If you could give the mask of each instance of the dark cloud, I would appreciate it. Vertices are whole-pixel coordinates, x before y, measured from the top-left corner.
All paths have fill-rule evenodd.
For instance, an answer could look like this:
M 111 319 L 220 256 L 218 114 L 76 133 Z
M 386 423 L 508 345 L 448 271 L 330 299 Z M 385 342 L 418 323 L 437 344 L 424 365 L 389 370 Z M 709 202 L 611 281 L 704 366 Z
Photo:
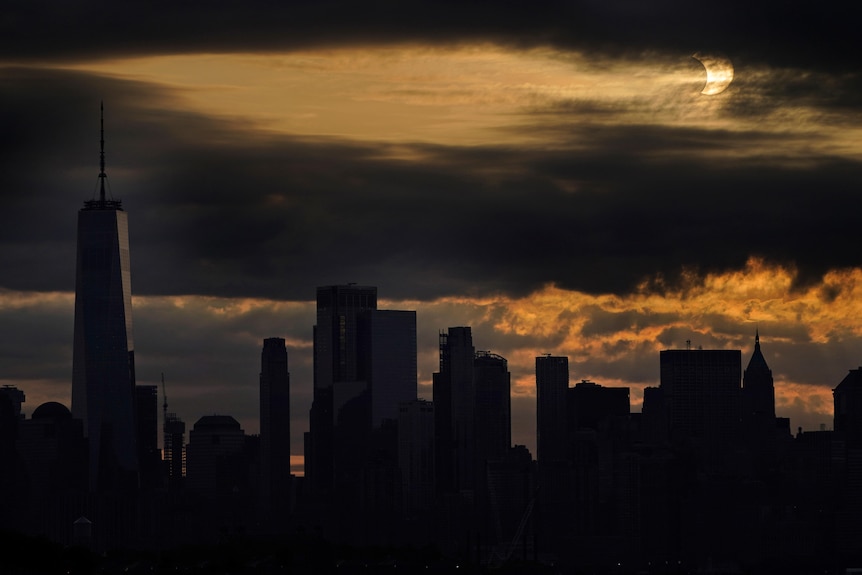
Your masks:
M 98 100 L 108 99 L 108 172 L 113 192 L 129 211 L 134 284 L 137 294 L 193 294 L 309 300 L 316 285 L 353 282 L 384 286 L 388 297 L 430 299 L 445 295 L 526 294 L 548 283 L 591 293 L 626 293 L 649 279 L 660 289 L 675 289 L 683 271 L 713 272 L 741 268 L 751 255 L 798 267 L 800 286 L 816 280 L 830 268 L 862 265 L 855 241 L 862 163 L 813 153 L 802 162 L 782 156 L 784 133 L 719 131 L 648 125 L 559 125 L 571 144 L 552 149 L 402 145 L 419 153 L 423 161 L 393 159 L 387 145 L 263 135 L 244 125 L 171 109 L 171 94 L 148 86 L 76 73 L 11 69 L 0 77 L 3 135 L 0 145 L 0 185 L 5 209 L 0 214 L 0 265 L 17 272 L 3 278 L 4 288 L 71 291 L 74 277 L 75 211 L 94 193 L 98 166 Z M 754 147 L 768 151 L 754 158 L 724 152 Z
M 72 3 L 55 0 L 30 1 L 14 0 L 5 4 L 0 23 L 0 59 L 67 59 L 167 53 L 285 50 L 308 47 L 406 42 L 441 43 L 484 41 L 521 46 L 547 45 L 614 54 L 640 53 L 646 51 L 723 51 L 733 58 L 755 53 L 763 61 L 792 66 L 856 71 L 860 53 L 856 26 L 861 12 L 857 5 L 836 0 L 808 3 L 769 0 L 760 2 L 713 0 L 692 3 L 673 0 L 646 2 L 627 0 L 553 0 L 540 5 L 522 0 L 497 1 L 485 0 L 378 0 L 360 3 L 341 0 L 243 3 L 233 0 L 203 2 L 133 1 L 111 4 L 91 0 Z

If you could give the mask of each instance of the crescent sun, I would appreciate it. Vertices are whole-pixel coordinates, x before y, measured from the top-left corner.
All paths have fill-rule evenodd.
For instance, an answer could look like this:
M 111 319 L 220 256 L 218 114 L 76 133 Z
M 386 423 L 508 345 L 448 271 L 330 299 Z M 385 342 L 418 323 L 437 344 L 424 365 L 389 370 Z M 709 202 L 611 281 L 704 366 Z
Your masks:
M 691 56 L 697 60 L 704 66 L 707 75 L 707 79 L 701 93 L 705 95 L 715 95 L 725 91 L 732 81 L 734 76 L 734 70 L 731 61 L 726 57 L 719 55 L 697 52 Z

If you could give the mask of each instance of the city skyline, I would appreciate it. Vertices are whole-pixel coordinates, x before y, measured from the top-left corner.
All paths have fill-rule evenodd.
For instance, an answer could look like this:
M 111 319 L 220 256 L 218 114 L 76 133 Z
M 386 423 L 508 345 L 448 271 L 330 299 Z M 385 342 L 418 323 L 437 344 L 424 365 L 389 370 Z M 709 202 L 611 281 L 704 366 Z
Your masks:
M 777 5 L 694 7 L 668 2 L 645 9 L 625 4 L 554 4 L 541 11 L 519 3 L 444 8 L 417 2 L 400 5 L 384 17 L 338 3 L 235 13 L 222 4 L 203 13 L 160 11 L 157 19 L 143 8 L 133 20 L 118 14 L 46 9 L 34 16 L 12 7 L 0 28 L 0 98 L 3 130 L 0 181 L 5 206 L 0 223 L 0 382 L 25 390 L 27 415 L 46 400 L 71 404 L 75 210 L 97 192 L 98 102 L 104 99 L 110 192 L 130 213 L 137 383 L 157 386 L 164 372 L 170 406 L 190 427 L 201 415 L 233 415 L 248 433 L 257 433 L 259 346 L 266 337 L 285 337 L 291 362 L 292 453 L 300 456 L 312 391 L 311 354 L 315 286 L 352 283 L 379 286 L 382 309 L 416 310 L 419 396 L 430 400 L 440 330 L 471 325 L 476 348 L 506 357 L 512 376 L 512 437 L 535 453 L 535 356 L 568 356 L 571 380 L 630 387 L 633 408 L 638 411 L 643 388 L 659 382 L 659 351 L 692 345 L 710 349 L 739 349 L 750 358 L 757 328 L 775 380 L 776 415 L 790 417 L 792 429 L 831 425 L 832 389 L 862 361 L 862 268 L 854 236 L 862 162 L 855 36 L 851 35 L 852 9 L 826 2 L 821 19 L 789 13 Z M 702 95 L 706 72 L 691 54 L 721 50 L 735 65 L 734 81 L 720 95 Z

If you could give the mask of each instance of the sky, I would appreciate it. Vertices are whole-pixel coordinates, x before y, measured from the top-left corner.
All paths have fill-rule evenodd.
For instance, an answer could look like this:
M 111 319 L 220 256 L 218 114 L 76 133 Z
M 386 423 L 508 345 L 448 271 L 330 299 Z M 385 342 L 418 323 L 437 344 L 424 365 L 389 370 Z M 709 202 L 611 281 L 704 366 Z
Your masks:
M 571 380 L 630 387 L 632 409 L 639 412 L 644 387 L 658 385 L 661 349 L 741 349 L 747 366 L 757 332 L 775 380 L 777 414 L 808 430 L 832 426 L 832 389 L 862 362 L 862 256 L 858 228 L 862 174 L 862 80 L 857 6 L 833 0 L 818 3 L 660 0 L 481 1 L 254 2 L 82 2 L 12 0 L 0 17 L 0 383 L 24 389 L 26 414 L 47 400 L 70 405 L 77 210 L 98 192 L 99 106 L 104 103 L 108 190 L 129 214 L 137 383 L 157 385 L 163 372 L 170 409 L 191 425 L 204 414 L 233 414 L 248 433 L 256 433 L 261 345 L 264 337 L 286 338 L 291 372 L 292 452 L 299 472 L 312 390 L 311 343 L 316 286 L 351 283 L 377 286 L 381 308 L 417 310 L 419 396 L 432 400 L 431 375 L 438 366 L 437 333 L 451 326 L 471 325 L 475 347 L 507 357 L 512 377 L 513 442 L 535 450 L 535 356 L 549 353 L 569 356 Z M 704 95 L 707 74 L 695 54 L 727 58 L 735 69 L 732 83 L 720 94 Z

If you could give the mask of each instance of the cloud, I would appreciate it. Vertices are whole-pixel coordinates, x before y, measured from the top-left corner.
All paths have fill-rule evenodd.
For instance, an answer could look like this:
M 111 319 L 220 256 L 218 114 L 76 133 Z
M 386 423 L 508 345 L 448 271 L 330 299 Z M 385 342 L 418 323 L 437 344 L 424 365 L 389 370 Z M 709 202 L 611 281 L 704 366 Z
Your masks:
M 0 55 L 8 59 L 69 59 L 141 54 L 279 51 L 310 47 L 404 43 L 446 44 L 485 41 L 522 48 L 543 45 L 621 55 L 654 50 L 671 51 L 722 50 L 732 57 L 751 53 L 771 63 L 854 70 L 860 53 L 854 25 L 860 13 L 855 5 L 833 0 L 796 8 L 774 0 L 752 4 L 739 1 L 685 3 L 678 0 L 645 3 L 622 0 L 609 1 L 547 2 L 537 11 L 534 4 L 520 0 L 502 3 L 483 0 L 466 2 L 418 0 L 379 0 L 359 4 L 341 1 L 240 4 L 232 0 L 202 3 L 149 2 L 135 1 L 109 6 L 91 0 L 72 4 L 54 0 L 9 3 L 0 22 Z
M 553 147 L 455 146 L 301 137 L 263 132 L 236 119 L 211 118 L 183 108 L 177 94 L 164 87 L 73 72 L 13 69 L 5 71 L 3 104 L 9 128 L 4 143 L 2 190 L 8 207 L 2 215 L 0 264 L 20 271 L 3 282 L 12 289 L 64 290 L 72 287 L 74 209 L 93 192 L 97 165 L 95 102 L 108 95 L 108 178 L 129 212 L 136 293 L 308 299 L 314 285 L 348 282 L 392 285 L 392 296 L 432 299 L 450 295 L 528 294 L 548 284 L 589 293 L 628 293 L 647 281 L 662 289 L 674 289 L 690 268 L 703 274 L 741 269 L 752 255 L 796 267 L 799 285 L 818 281 L 829 270 L 860 265 L 852 237 L 862 162 L 820 151 L 794 163 L 793 133 L 647 124 L 558 124 Z M 521 134 L 546 131 L 546 120 L 509 127 Z M 48 94 L 67 93 L 67 105 L 50 107 Z M 404 149 L 412 150 L 415 159 L 404 160 Z

